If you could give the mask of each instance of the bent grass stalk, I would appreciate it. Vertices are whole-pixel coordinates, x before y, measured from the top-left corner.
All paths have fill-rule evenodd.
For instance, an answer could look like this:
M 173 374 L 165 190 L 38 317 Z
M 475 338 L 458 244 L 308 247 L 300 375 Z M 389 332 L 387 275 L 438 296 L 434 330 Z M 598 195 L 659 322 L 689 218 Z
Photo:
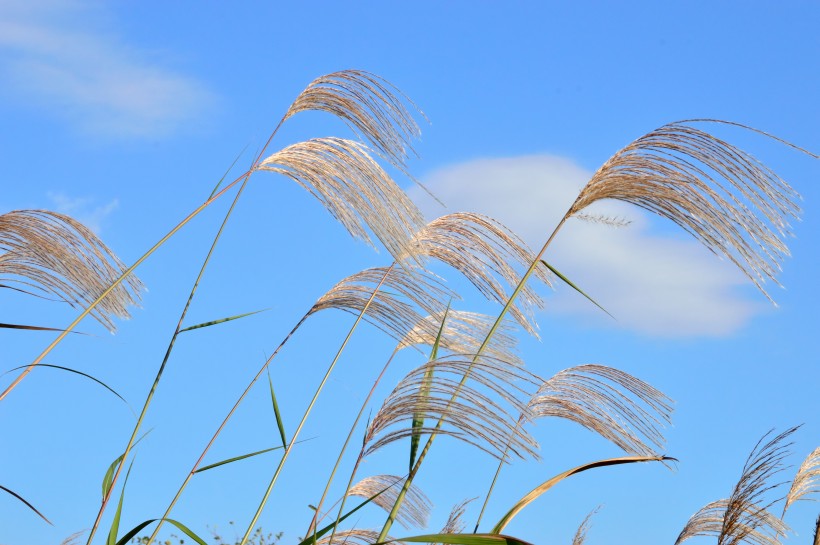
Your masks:
M 243 182 L 239 189 L 216 234 L 192 287 L 166 351 L 165 355 L 158 370 L 153 384 L 147 396 L 142 410 L 135 425 L 124 453 L 125 459 L 128 456 L 154 395 L 179 335 L 182 330 L 182 325 L 204 274 L 208 266 L 226 225 L 249 179 L 249 176 Z M 87 543 L 90 544 L 104 512 L 123 464 L 121 463 L 114 475 L 111 488 L 104 497 L 102 504 L 90 533 Z
M 252 174 L 251 169 L 238 177 L 191 212 L 129 267 L 83 311 L 30 363 L 0 395 L 1 402 L 59 343 L 115 289 L 146 260 L 195 217 L 237 184 Z
M 359 314 L 333 359 L 319 385 L 304 414 L 292 436 L 290 442 L 284 452 L 259 505 L 239 545 L 245 545 L 251 534 L 269 498 L 273 488 L 305 423 L 335 366 L 353 334 L 385 281 L 395 266 L 395 261 L 387 270 L 374 289 L 371 295 Z
M 124 452 L 122 461 L 114 473 L 111 485 L 104 496 L 95 521 L 90 530 L 87 545 L 91 543 L 105 511 L 115 484 L 132 447 L 165 369 L 188 311 L 217 245 L 242 193 L 266 150 L 281 126 L 281 120 L 263 147 L 258 153 L 251 166 L 242 176 L 218 192 L 219 183 L 211 193 L 206 202 L 212 202 L 217 196 L 222 194 L 241 179 L 242 182 L 216 234 L 192 287 L 166 351 L 165 355 L 150 389 Z M 167 513 L 159 523 L 159 527 L 167 516 Z
M 166 520 L 175 506 L 191 479 L 198 471 L 199 467 L 202 462 L 217 438 L 221 433 L 239 406 L 255 384 L 268 367 L 271 362 L 288 341 L 310 315 L 310 311 L 308 311 L 291 330 L 266 361 L 239 397 L 211 438 L 196 461 L 176 493 L 174 497 L 166 509 L 157 526 L 150 537 L 146 545 L 150 545 L 156 537 L 164 520 Z M 286 453 L 296 441 L 294 436 L 286 448 Z
M 541 259 L 559 231 L 570 216 L 571 209 L 563 217 L 553 231 L 513 291 L 475 354 L 473 362 L 479 357 L 489 344 L 493 336 L 500 326 L 504 318 L 514 303 L 516 299 L 539 264 Z M 440 429 L 443 424 L 443 416 L 438 419 L 434 432 L 430 434 L 421 453 L 407 478 L 394 506 L 389 515 L 379 535 L 378 542 L 384 541 L 390 530 L 407 492 L 413 480 L 431 447 L 432 443 L 437 435 L 436 431 Z M 459 385 L 450 400 L 450 404 L 457 398 L 463 385 L 469 376 L 472 366 L 469 366 Z
M 319 501 L 316 505 L 316 509 L 308 531 L 305 535 L 313 533 L 315 538 L 315 532 L 317 525 L 321 519 L 319 516 L 323 504 L 326 498 L 336 473 L 341 463 L 344 454 L 352 438 L 356 428 L 371 398 L 393 359 L 400 349 L 398 345 L 383 367 L 380 373 L 374 382 L 359 411 L 341 448 L 337 459 L 328 479 L 322 495 Z M 340 500 L 340 504 L 339 513 L 336 520 L 337 526 L 345 504 L 347 493 L 352 485 L 358 467 L 363 457 L 364 450 L 362 448 L 353 469 L 346 489 Z M 331 544 L 335 533 L 335 527 L 330 539 Z

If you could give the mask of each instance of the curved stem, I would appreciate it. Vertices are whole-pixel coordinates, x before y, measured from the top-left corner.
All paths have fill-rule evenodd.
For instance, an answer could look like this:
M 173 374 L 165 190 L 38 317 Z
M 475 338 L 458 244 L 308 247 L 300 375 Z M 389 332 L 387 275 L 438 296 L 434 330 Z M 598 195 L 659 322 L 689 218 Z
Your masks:
M 270 143 L 281 126 L 281 120 L 256 156 L 250 168 L 237 181 L 241 179 L 242 183 L 233 200 L 217 232 L 195 280 L 168 346 L 164 357 L 151 388 L 147 396 L 123 455 L 123 458 L 114 473 L 111 484 L 108 489 L 108 493 L 104 495 L 101 506 L 94 523 L 89 533 L 87 545 L 90 545 L 112 494 L 114 487 L 132 447 L 165 369 L 188 311 L 217 245 L 242 193 Z M 236 181 L 217 193 L 218 186 L 213 190 L 206 202 L 211 201 L 234 185 Z M 157 529 L 162 525 L 167 513 L 159 522 Z M 152 535 L 152 539 L 156 536 L 156 532 Z
M 474 356 L 473 364 L 486 348 L 508 312 L 530 277 L 534 272 L 539 264 L 542 257 L 558 232 L 570 216 L 572 208 L 570 208 L 557 225 L 538 254 L 534 259 L 510 296 L 490 330 Z M 379 543 L 384 541 L 394 521 L 405 496 L 413 480 L 428 452 L 443 423 L 444 414 L 439 419 L 409 475 L 383 527 L 378 539 Z M 472 369 L 472 363 L 466 371 L 443 413 L 445 413 L 458 396 Z M 503 463 L 503 457 L 499 463 Z
M 196 461 L 191 469 L 169 505 L 160 519 L 157 526 L 150 537 L 146 545 L 150 545 L 156 537 L 164 521 L 168 519 L 170 513 L 174 507 L 215 441 L 222 431 L 239 406 L 274 358 L 284 346 L 292 336 L 311 314 L 310 311 L 304 315 L 283 340 L 252 379 L 246 388 L 237 400 L 209 441 Z M 288 450 L 296 441 L 296 437 L 293 437 L 287 448 Z
M 482 518 L 499 477 L 503 465 L 503 461 L 509 450 L 512 439 L 512 435 L 509 439 L 505 448 L 504 455 L 500 460 L 494 476 L 489 488 L 481 509 L 476 521 L 474 532 L 477 532 Z M 570 216 L 573 210 L 572 206 L 559 223 L 535 259 L 532 265 L 537 265 L 540 261 L 549 246 L 559 230 Z M 522 414 L 519 418 L 514 434 L 524 422 L 524 415 Z M 531 267 L 532 271 L 535 268 Z
M 143 407 L 124 451 L 123 458 L 114 473 L 111 484 L 103 498 L 102 503 L 94 523 L 91 528 L 87 544 L 91 543 L 112 494 L 118 478 L 132 448 L 159 383 L 163 375 L 164 370 L 172 352 L 186 316 L 202 278 L 213 255 L 215 249 L 227 223 L 249 179 L 246 177 L 236 194 L 232 203 L 216 234 L 187 299 L 154 381 L 145 400 Z
M 328 492 L 335 474 L 340 464 L 343 455 L 353 435 L 354 431 L 377 387 L 395 356 L 399 350 L 398 346 L 387 361 L 382 370 L 374 382 L 370 391 L 364 401 L 340 452 L 335 465 L 332 471 L 320 501 L 317 505 L 317 510 L 310 531 L 315 531 L 319 512 Z M 351 488 L 360 464 L 364 457 L 364 445 L 363 445 L 352 470 L 347 486 L 340 499 L 340 505 L 336 520 L 336 524 L 332 531 L 329 543 L 332 543 L 339 523 L 342 515 L 348 493 Z
M 237 178 L 202 204 L 189 214 L 156 243 L 135 262 L 122 273 L 120 277 L 116 280 L 66 327 L 43 351 L 40 355 L 36 357 L 0 395 L 0 402 L 60 343 L 93 309 L 118 286 L 140 265 L 183 227 L 206 208 L 236 185 L 251 175 L 253 170 L 249 170 Z
M 348 333 L 327 370 L 311 400 L 286 449 L 275 471 L 259 505 L 239 545 L 246 544 L 269 498 L 273 488 L 306 421 L 322 390 L 351 337 L 366 313 L 381 287 L 397 263 L 393 262 L 379 282 Z

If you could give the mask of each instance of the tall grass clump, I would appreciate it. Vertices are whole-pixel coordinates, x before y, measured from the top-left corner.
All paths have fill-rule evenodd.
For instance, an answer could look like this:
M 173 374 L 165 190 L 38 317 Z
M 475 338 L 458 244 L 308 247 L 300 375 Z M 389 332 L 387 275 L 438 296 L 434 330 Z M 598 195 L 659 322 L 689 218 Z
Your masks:
M 548 250 L 570 217 L 587 217 L 587 207 L 606 198 L 627 202 L 670 220 L 714 253 L 729 260 L 770 300 L 764 284 L 775 280 L 788 246 L 789 223 L 799 216 L 798 195 L 782 178 L 745 152 L 703 129 L 724 121 L 696 120 L 670 123 L 645 134 L 616 153 L 597 170 L 536 253 L 497 220 L 469 211 L 452 213 L 427 222 L 390 173 L 411 177 L 408 159 L 415 155 L 413 140 L 420 135 L 417 107 L 386 80 L 366 72 L 350 70 L 319 77 L 297 96 L 246 170 L 232 181 L 219 184 L 206 199 L 130 266 L 125 266 L 85 227 L 68 217 L 45 211 L 16 211 L 0 216 L 0 287 L 60 299 L 82 310 L 32 362 L 16 370 L 0 400 L 22 388 L 24 378 L 89 314 L 110 329 L 138 303 L 142 286 L 134 270 L 211 204 L 231 194 L 233 201 L 211 240 L 138 415 L 113 463 L 105 469 L 99 510 L 89 514 L 88 530 L 70 539 L 114 545 L 155 542 L 164 524 L 197 543 L 205 541 L 173 515 L 196 476 L 269 453 L 277 458 L 268 472 L 257 476 L 263 488 L 237 544 L 265 542 L 259 523 L 277 527 L 278 518 L 261 519 L 271 503 L 290 501 L 280 479 L 306 439 L 304 429 L 361 322 L 372 324 L 395 345 L 387 354 L 371 350 L 357 366 L 373 373 L 365 401 L 350 410 L 340 405 L 332 425 L 347 435 L 342 445 L 321 445 L 330 469 L 304 522 L 300 544 L 414 542 L 482 545 L 527 542 L 504 533 L 514 518 L 557 484 L 579 473 L 625 464 L 674 462 L 665 452 L 664 428 L 671 423 L 672 400 L 640 378 L 602 364 L 578 364 L 546 376 L 534 372 L 516 351 L 521 335 L 537 336 L 536 312 L 545 306 L 544 288 L 563 282 L 600 306 L 549 263 Z M 168 497 L 158 497 L 155 511 L 133 528 L 120 528 L 128 476 L 135 465 L 134 448 L 145 436 L 144 423 L 181 333 L 243 318 L 246 314 L 187 326 L 186 317 L 223 234 L 250 179 L 269 177 L 292 181 L 313 197 L 351 236 L 387 251 L 389 259 L 337 281 L 311 304 L 277 344 L 259 346 L 269 354 L 223 417 Z M 676 543 L 701 535 L 717 536 L 719 544 L 775 545 L 790 532 L 782 516 L 794 502 L 817 494 L 820 454 L 814 450 L 799 469 L 786 496 L 772 499 L 780 485 L 771 479 L 782 471 L 792 430 L 760 440 L 747 461 L 730 497 L 710 503 L 688 521 Z M 532 424 L 546 418 L 573 422 L 614 445 L 623 455 L 590 461 L 579 452 L 579 464 L 541 482 L 537 478 L 522 488 L 520 500 L 505 506 L 491 502 L 505 464 L 540 458 L 541 448 L 532 433 Z M 443 439 L 498 461 L 495 473 L 486 476 L 487 493 L 474 504 L 476 515 L 467 520 L 472 501 L 456 496 L 447 522 L 439 531 L 428 528 L 433 505 L 416 481 L 434 448 Z M 288 368 L 281 349 L 298 339 L 301 326 L 326 311 L 340 311 L 353 317 L 349 330 L 317 378 L 299 374 L 299 384 L 313 384 L 302 409 L 283 404 L 277 394 L 291 385 L 269 373 L 274 360 Z M 270 399 L 271 414 L 258 417 L 275 420 L 278 440 L 272 447 L 205 464 L 208 454 L 252 390 L 261 388 Z M 279 128 L 311 110 L 338 117 L 353 131 L 351 138 L 319 137 L 274 149 Z M 498 308 L 491 316 L 465 309 L 447 276 L 459 277 Z M 394 386 L 381 384 L 399 354 L 415 363 Z M 383 524 L 361 528 L 358 523 L 364 512 L 383 511 Z M 370 459 L 391 467 L 391 472 L 363 475 Z M 0 486 L 5 494 L 41 514 L 21 493 Z M 589 516 L 580 526 L 572 543 L 583 544 L 589 529 Z M 0 324 L 3 328 L 50 329 L 26 324 Z M 772 508 L 782 501 L 780 517 Z

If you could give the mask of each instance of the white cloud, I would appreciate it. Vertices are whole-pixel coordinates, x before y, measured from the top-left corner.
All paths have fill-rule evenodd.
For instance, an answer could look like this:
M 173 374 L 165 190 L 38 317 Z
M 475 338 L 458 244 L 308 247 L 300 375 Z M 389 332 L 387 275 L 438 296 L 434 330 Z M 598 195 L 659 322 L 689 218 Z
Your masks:
M 59 192 L 50 192 L 46 195 L 53 203 L 55 211 L 70 216 L 92 230 L 95 234 L 100 235 L 102 223 L 119 205 L 118 199 L 114 199 L 103 205 L 95 205 L 94 199 L 85 197 L 71 197 Z
M 630 220 L 630 225 L 620 228 L 572 219 L 564 226 L 545 257 L 617 318 L 616 326 L 645 334 L 672 337 L 728 335 L 741 328 L 751 317 L 767 308 L 766 300 L 745 287 L 752 285 L 729 263 L 719 259 L 675 226 L 675 232 L 664 232 L 650 214 L 630 205 L 612 200 L 595 204 L 588 212 Z M 494 217 L 515 231 L 536 250 L 540 248 L 592 174 L 564 158 L 543 155 L 514 158 L 476 160 L 437 171 L 425 179 L 425 185 L 453 211 L 475 211 Z M 613 322 L 570 288 L 559 284 L 556 293 L 547 298 L 550 311 L 573 315 L 602 324 Z M 410 193 L 430 218 L 447 212 L 415 187 Z
M 32 100 L 56 114 L 66 117 L 86 131 L 104 136 L 155 137 L 169 134 L 185 123 L 200 116 L 213 100 L 211 94 L 195 79 L 175 73 L 152 63 L 145 52 L 137 51 L 124 44 L 116 35 L 98 30 L 102 25 L 92 23 L 96 19 L 105 19 L 103 9 L 68 0 L 50 0 L 44 5 L 23 0 L 0 0 L 0 70 L 6 87 L 16 92 L 15 99 Z

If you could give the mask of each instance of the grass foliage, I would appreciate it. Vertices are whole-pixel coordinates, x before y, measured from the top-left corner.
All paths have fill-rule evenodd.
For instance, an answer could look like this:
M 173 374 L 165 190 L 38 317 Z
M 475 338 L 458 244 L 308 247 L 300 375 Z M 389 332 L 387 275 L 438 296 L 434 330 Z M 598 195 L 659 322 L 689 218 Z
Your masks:
M 798 195 L 786 182 L 747 153 L 701 128 L 723 121 L 706 120 L 672 123 L 654 130 L 620 150 L 596 172 L 537 253 L 496 220 L 471 212 L 452 213 L 425 224 L 421 213 L 387 172 L 392 169 L 408 177 L 407 157 L 415 155 L 411 142 L 420 134 L 415 106 L 391 84 L 374 74 L 350 70 L 319 77 L 297 97 L 248 169 L 234 180 L 217 187 L 210 197 L 130 267 L 126 267 L 91 231 L 67 216 L 40 210 L 16 211 L 0 215 L 0 287 L 65 302 L 83 311 L 30 365 L 16 369 L 0 400 L 8 396 L 87 315 L 113 330 L 115 319 L 127 317 L 143 289 L 133 270 L 209 204 L 231 193 L 236 204 L 251 176 L 277 176 L 292 180 L 314 197 L 352 236 L 388 250 L 392 265 L 370 268 L 341 280 L 315 302 L 267 359 L 221 423 L 165 507 L 163 514 L 131 529 L 120 528 L 125 487 L 144 420 L 180 333 L 244 318 L 248 313 L 182 327 L 189 306 L 185 306 L 128 442 L 104 475 L 101 505 L 87 532 L 71 536 L 65 543 L 163 543 L 156 538 L 166 522 L 174 525 L 173 543 L 205 543 L 189 527 L 170 517 L 194 476 L 266 453 L 279 459 L 264 494 L 243 533 L 227 541 L 216 532 L 214 542 L 263 545 L 279 542 L 281 535 L 265 534 L 257 526 L 296 444 L 348 342 L 362 320 L 374 325 L 396 342 L 393 354 L 372 354 L 373 362 L 385 362 L 357 416 L 351 411 L 348 438 L 338 452 L 326 452 L 336 462 L 301 539 L 301 544 L 416 542 L 462 544 L 527 543 L 527 536 L 514 537 L 503 534 L 509 523 L 555 485 L 579 473 L 615 465 L 649 462 L 666 464 L 663 429 L 671 422 L 671 399 L 639 378 L 604 365 L 578 365 L 544 378 L 530 371 L 515 350 L 520 335 L 537 335 L 536 311 L 545 305 L 539 291 L 555 282 L 565 283 L 600 306 L 546 260 L 545 253 L 569 218 L 590 219 L 584 210 L 601 199 L 615 199 L 633 204 L 674 222 L 716 254 L 733 262 L 768 298 L 763 282 L 775 280 L 784 255 L 790 220 L 798 217 Z M 282 348 L 316 314 L 333 308 L 356 316 L 350 331 L 326 370 L 297 426 L 288 429 L 281 415 L 294 413 L 276 398 L 284 387 L 267 374 L 272 413 L 281 445 L 204 465 L 205 455 Z M 793 502 L 816 495 L 820 487 L 820 452 L 809 454 L 783 498 L 775 496 L 793 430 L 765 436 L 748 457 L 738 484 L 728 497 L 708 504 L 689 520 L 676 543 L 701 535 L 716 536 L 719 544 L 775 545 L 790 532 L 782 516 Z M 584 427 L 624 451 L 621 457 L 586 461 L 539 484 L 515 503 L 486 510 L 504 464 L 521 459 L 538 460 L 540 447 L 528 429 L 541 418 L 562 419 Z M 428 529 L 432 505 L 415 481 L 438 437 L 450 437 L 499 460 L 477 520 L 466 522 L 468 502 L 456 503 L 443 529 Z M 279 127 L 309 110 L 340 117 L 357 138 L 316 138 L 271 151 Z M 430 263 L 444 264 L 500 309 L 496 315 L 488 316 L 458 308 L 460 296 L 427 268 Z M 371 398 L 395 355 L 402 350 L 414 351 L 420 360 L 379 404 Z M 394 460 L 395 474 L 359 475 L 364 460 L 380 455 L 391 444 L 390 453 L 408 452 Z M 231 205 L 192 286 L 188 303 L 197 296 L 198 285 L 234 209 Z M 383 526 L 362 529 L 351 516 L 362 509 L 385 511 Z M 22 493 L 0 485 L 3 501 L 19 501 L 48 521 Z M 348 471 L 347 484 L 337 498 L 329 494 L 338 471 Z M 589 517 L 580 525 L 573 543 L 584 544 L 589 528 Z M 11 329 L 52 329 L 37 325 L 0 324 Z M 353 445 L 361 447 L 351 467 L 345 454 Z M 87 374 L 58 366 L 49 366 L 95 380 Z

